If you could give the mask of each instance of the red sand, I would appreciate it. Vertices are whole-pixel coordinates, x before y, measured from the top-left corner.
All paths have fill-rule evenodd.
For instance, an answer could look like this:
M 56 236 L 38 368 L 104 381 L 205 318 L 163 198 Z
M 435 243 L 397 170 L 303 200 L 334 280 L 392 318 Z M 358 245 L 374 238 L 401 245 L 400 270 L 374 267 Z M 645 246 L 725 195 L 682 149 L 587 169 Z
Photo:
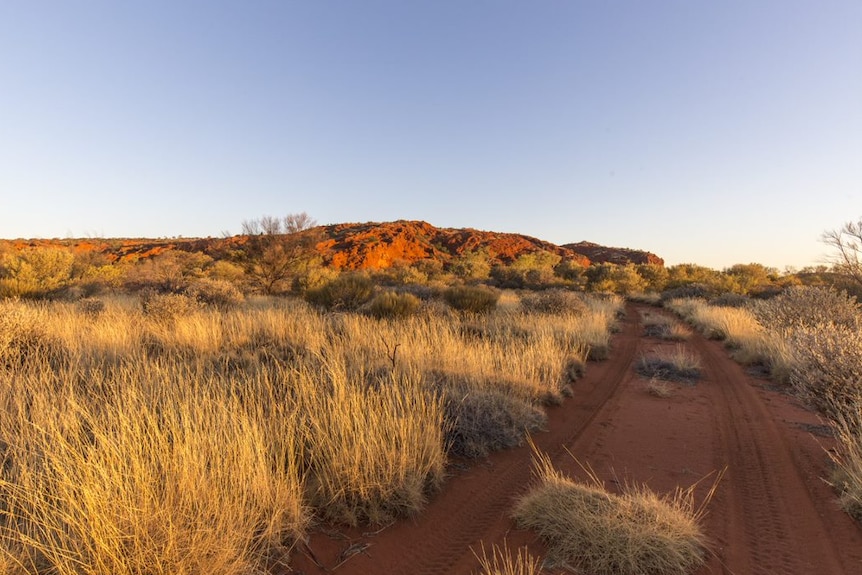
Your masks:
M 768 390 L 770 382 L 752 376 L 730 359 L 721 344 L 695 335 L 685 345 L 700 356 L 704 375 L 695 386 L 673 385 L 673 396 L 661 399 L 646 393 L 646 381 L 635 373 L 632 365 L 642 355 L 674 344 L 643 336 L 639 313 L 664 313 L 648 307 L 629 305 L 621 333 L 615 335 L 611 360 L 589 364 L 587 376 L 575 385 L 575 394 L 562 405 L 550 409 L 547 430 L 533 435 L 535 443 L 562 469 L 576 477 L 585 475 L 566 450 L 583 463 L 590 465 L 611 489 L 624 482 L 644 483 L 662 494 L 707 478 L 698 485 L 697 493 L 702 498 L 712 483 L 711 473 L 727 468 L 703 524 L 713 546 L 710 560 L 697 574 L 813 574 L 830 575 L 862 573 L 862 528 L 838 508 L 833 490 L 820 478 L 828 476 L 828 450 L 832 440 L 809 433 L 823 422 L 784 393 Z M 516 529 L 508 516 L 514 499 L 530 488 L 532 455 L 526 446 L 473 462 L 468 469 L 452 469 L 453 476 L 417 518 L 403 520 L 383 529 L 323 529 L 310 536 L 308 545 L 296 550 L 282 573 L 358 575 L 362 574 L 463 575 L 479 572 L 474 550 L 505 542 L 511 548 L 527 544 L 535 555 L 544 556 L 544 548 L 534 533 Z

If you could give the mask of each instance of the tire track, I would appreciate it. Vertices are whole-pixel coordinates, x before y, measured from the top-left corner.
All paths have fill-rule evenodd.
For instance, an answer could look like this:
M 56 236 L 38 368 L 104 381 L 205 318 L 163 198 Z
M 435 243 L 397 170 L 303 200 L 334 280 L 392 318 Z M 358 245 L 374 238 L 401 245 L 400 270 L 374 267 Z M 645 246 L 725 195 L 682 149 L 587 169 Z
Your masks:
M 728 467 L 714 509 L 719 517 L 724 518 L 722 531 L 719 535 L 721 570 L 728 575 L 767 574 L 774 575 L 812 573 L 835 575 L 852 572 L 841 565 L 839 553 L 800 473 L 785 434 L 774 419 L 742 368 L 731 359 L 719 343 L 705 340 L 700 334 L 695 334 L 690 342 L 700 355 L 704 368 L 704 383 L 712 402 L 719 445 L 716 450 L 716 468 Z
M 375 537 L 372 544 L 363 555 L 358 555 L 338 571 L 340 575 L 375 573 L 398 575 L 454 575 L 471 573 L 477 564 L 470 547 L 477 548 L 479 541 L 495 541 L 502 538 L 511 525 L 508 515 L 514 497 L 522 493 L 531 481 L 531 454 L 527 446 L 491 455 L 486 466 L 478 460 L 470 472 L 448 479 L 443 490 L 414 521 L 402 521 Z M 613 354 L 610 360 L 589 365 L 586 376 L 576 383 L 572 398 L 567 399 L 563 405 L 548 409 L 548 431 L 533 435 L 536 445 L 555 459 L 565 455 L 565 446 L 571 443 L 596 419 L 617 391 L 633 362 L 640 333 L 639 315 L 630 305 L 622 322 L 622 331 L 613 337 Z M 308 575 L 327 572 L 302 562 L 301 570 Z

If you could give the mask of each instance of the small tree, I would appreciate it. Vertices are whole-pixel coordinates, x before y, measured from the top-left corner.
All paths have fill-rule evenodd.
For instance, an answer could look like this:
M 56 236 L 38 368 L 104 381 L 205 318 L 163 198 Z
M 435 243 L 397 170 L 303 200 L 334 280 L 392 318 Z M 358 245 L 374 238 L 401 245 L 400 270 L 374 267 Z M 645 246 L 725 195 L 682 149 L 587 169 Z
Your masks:
M 316 258 L 316 245 L 319 240 L 319 234 L 314 232 L 316 222 L 304 212 L 297 214 L 289 214 L 281 219 L 270 216 L 264 216 L 258 219 L 243 221 L 242 226 L 243 234 L 249 237 L 241 257 L 247 274 L 260 290 L 267 294 L 273 294 L 285 291 L 293 278 L 307 271 Z
M 824 232 L 822 236 L 822 241 L 834 250 L 830 260 L 836 271 L 862 286 L 862 217 L 858 221 L 845 223 L 841 228 Z
M 457 277 L 467 280 L 485 280 L 489 277 L 491 270 L 490 256 L 486 247 L 472 251 L 463 253 L 453 258 L 449 265 L 449 270 Z

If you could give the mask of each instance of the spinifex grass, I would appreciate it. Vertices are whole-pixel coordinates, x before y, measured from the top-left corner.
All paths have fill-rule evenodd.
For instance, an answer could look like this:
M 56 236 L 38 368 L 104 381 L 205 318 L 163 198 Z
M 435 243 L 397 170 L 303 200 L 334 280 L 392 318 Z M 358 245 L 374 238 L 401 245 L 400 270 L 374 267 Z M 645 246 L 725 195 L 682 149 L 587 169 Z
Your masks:
M 694 488 L 678 489 L 668 496 L 661 496 L 642 486 L 626 485 L 620 495 L 605 490 L 600 480 L 591 471 L 587 482 L 576 481 L 556 470 L 547 455 L 536 453 L 535 460 L 537 485 L 517 502 L 513 515 L 519 526 L 536 530 L 549 547 L 549 558 L 558 563 L 572 565 L 596 575 L 682 575 L 695 569 L 704 562 L 707 542 L 699 524 L 705 505 L 697 506 L 694 501 Z
M 566 364 L 585 360 L 586 350 L 610 323 L 607 303 L 582 317 L 551 316 L 527 322 L 509 306 L 486 317 L 464 320 L 456 316 L 425 313 L 395 322 L 350 314 L 323 315 L 294 300 L 251 300 L 230 312 L 194 305 L 175 315 L 168 307 L 155 314 L 133 299 L 107 299 L 103 306 L 0 301 L 0 563 L 7 573 L 74 575 L 208 574 L 225 575 L 248 573 L 295 544 L 315 516 L 348 523 L 379 522 L 420 510 L 429 491 L 440 484 L 453 427 L 446 401 L 457 393 L 495 400 L 472 402 L 475 412 L 508 410 L 529 416 L 508 418 L 518 433 L 541 422 L 533 416 L 538 405 L 558 399 L 568 380 Z M 477 452 L 497 446 L 498 437 L 480 428 Z M 499 418 L 478 416 L 476 422 L 498 422 Z

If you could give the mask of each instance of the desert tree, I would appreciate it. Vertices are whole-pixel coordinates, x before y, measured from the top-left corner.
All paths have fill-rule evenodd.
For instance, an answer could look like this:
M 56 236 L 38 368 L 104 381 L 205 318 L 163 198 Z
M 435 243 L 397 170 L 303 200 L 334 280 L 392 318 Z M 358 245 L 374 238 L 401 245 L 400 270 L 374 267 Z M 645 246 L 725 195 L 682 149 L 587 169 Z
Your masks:
M 242 254 L 242 259 L 246 273 L 255 285 L 265 294 L 274 294 L 286 291 L 289 281 L 306 272 L 316 259 L 316 245 L 320 239 L 320 233 L 315 230 L 316 222 L 306 212 L 290 214 L 281 218 L 265 216 L 252 220 L 247 220 L 242 223 L 243 235 L 249 236 Z
M 862 218 L 855 222 L 851 221 L 846 223 L 840 228 L 823 232 L 822 241 L 833 250 L 830 259 L 835 270 L 862 287 Z

